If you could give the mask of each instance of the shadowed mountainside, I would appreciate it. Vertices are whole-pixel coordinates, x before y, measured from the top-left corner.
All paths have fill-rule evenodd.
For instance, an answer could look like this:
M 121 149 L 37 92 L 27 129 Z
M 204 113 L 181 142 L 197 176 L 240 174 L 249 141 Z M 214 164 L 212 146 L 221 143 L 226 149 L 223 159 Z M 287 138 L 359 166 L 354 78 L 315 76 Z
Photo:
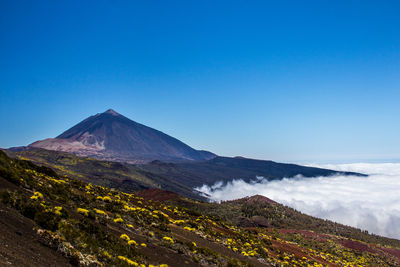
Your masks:
M 139 165 L 138 168 L 153 173 L 164 176 L 171 177 L 176 181 L 182 184 L 194 187 L 202 186 L 203 184 L 212 185 L 217 182 L 221 182 L 225 183 L 237 179 L 242 179 L 247 182 L 255 180 L 260 176 L 270 180 L 275 180 L 285 178 L 291 178 L 300 175 L 306 177 L 328 176 L 335 175 L 350 175 L 365 176 L 362 174 L 351 172 L 339 172 L 333 170 L 302 166 L 294 164 L 279 163 L 271 161 L 249 159 L 241 157 L 230 158 L 219 156 L 207 161 L 196 162 L 166 163 L 155 161 L 145 165 Z

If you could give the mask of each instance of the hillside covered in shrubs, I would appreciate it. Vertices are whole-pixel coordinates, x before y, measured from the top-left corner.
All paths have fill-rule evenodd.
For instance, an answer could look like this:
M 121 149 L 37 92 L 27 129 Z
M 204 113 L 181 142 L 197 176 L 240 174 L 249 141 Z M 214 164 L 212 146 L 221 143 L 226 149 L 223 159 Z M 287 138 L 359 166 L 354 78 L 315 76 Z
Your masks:
M 11 158 L 0 150 L 0 202 L 1 208 L 0 231 L 0 263 L 18 266 L 213 266 L 400 266 L 400 241 L 368 234 L 357 229 L 308 216 L 261 196 L 256 196 L 217 204 L 186 198 L 171 192 L 158 189 L 143 190 L 133 193 L 88 183 L 46 167 L 35 165 L 29 161 Z

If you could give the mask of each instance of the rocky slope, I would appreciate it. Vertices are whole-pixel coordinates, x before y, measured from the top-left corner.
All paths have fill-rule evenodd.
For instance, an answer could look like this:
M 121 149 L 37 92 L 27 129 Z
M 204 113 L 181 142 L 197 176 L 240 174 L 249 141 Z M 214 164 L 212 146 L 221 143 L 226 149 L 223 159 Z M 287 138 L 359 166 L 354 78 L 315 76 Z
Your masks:
M 400 241 L 368 234 L 357 229 L 307 216 L 261 196 L 257 196 L 219 204 L 195 201 L 161 190 L 147 190 L 137 194 L 131 194 L 62 176 L 47 167 L 38 166 L 28 161 L 10 158 L 0 150 L 0 201 L 2 209 L 0 232 L 9 236 L 0 239 L 0 263 L 17 266 L 31 266 L 34 259 L 34 264 L 65 266 L 69 264 L 77 266 L 239 266 L 400 266 Z M 13 240 L 13 236 L 32 243 L 23 248 Z M 33 255 L 28 251 L 30 246 L 33 250 L 43 254 Z M 12 223 L 17 220 L 24 223 Z

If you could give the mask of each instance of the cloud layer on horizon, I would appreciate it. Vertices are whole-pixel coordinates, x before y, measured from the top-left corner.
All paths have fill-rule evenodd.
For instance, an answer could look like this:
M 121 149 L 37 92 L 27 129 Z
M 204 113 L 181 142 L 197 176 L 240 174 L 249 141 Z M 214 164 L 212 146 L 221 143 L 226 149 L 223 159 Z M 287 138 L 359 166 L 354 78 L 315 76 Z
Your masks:
M 256 194 L 263 195 L 285 205 L 292 207 L 304 213 L 317 217 L 331 220 L 366 230 L 370 232 L 389 237 L 400 239 L 400 163 L 384 163 L 380 164 L 364 163 L 357 164 L 319 165 L 311 165 L 313 166 L 338 170 L 359 172 L 371 175 L 367 177 L 347 176 L 317 177 L 311 178 L 298 177 L 274 181 L 261 180 L 247 183 L 240 179 L 232 181 L 225 185 L 218 183 L 210 187 L 205 185 L 197 189 L 202 192 L 210 195 L 212 200 L 218 201 L 235 199 Z

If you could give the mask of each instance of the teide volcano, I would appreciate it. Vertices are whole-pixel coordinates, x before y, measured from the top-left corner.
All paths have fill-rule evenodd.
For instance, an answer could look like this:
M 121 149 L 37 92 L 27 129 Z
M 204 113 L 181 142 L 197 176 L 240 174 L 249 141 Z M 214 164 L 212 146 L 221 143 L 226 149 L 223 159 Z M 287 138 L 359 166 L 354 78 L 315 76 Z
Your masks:
M 153 160 L 172 161 L 182 161 L 205 160 L 215 157 L 214 153 L 196 150 L 176 139 L 164 133 L 133 121 L 125 117 L 109 108 L 106 112 L 94 115 L 84 120 L 55 138 L 51 138 L 32 143 L 29 147 L 33 147 L 73 153 L 79 156 L 86 156 L 104 160 L 116 161 L 134 163 L 145 163 Z

